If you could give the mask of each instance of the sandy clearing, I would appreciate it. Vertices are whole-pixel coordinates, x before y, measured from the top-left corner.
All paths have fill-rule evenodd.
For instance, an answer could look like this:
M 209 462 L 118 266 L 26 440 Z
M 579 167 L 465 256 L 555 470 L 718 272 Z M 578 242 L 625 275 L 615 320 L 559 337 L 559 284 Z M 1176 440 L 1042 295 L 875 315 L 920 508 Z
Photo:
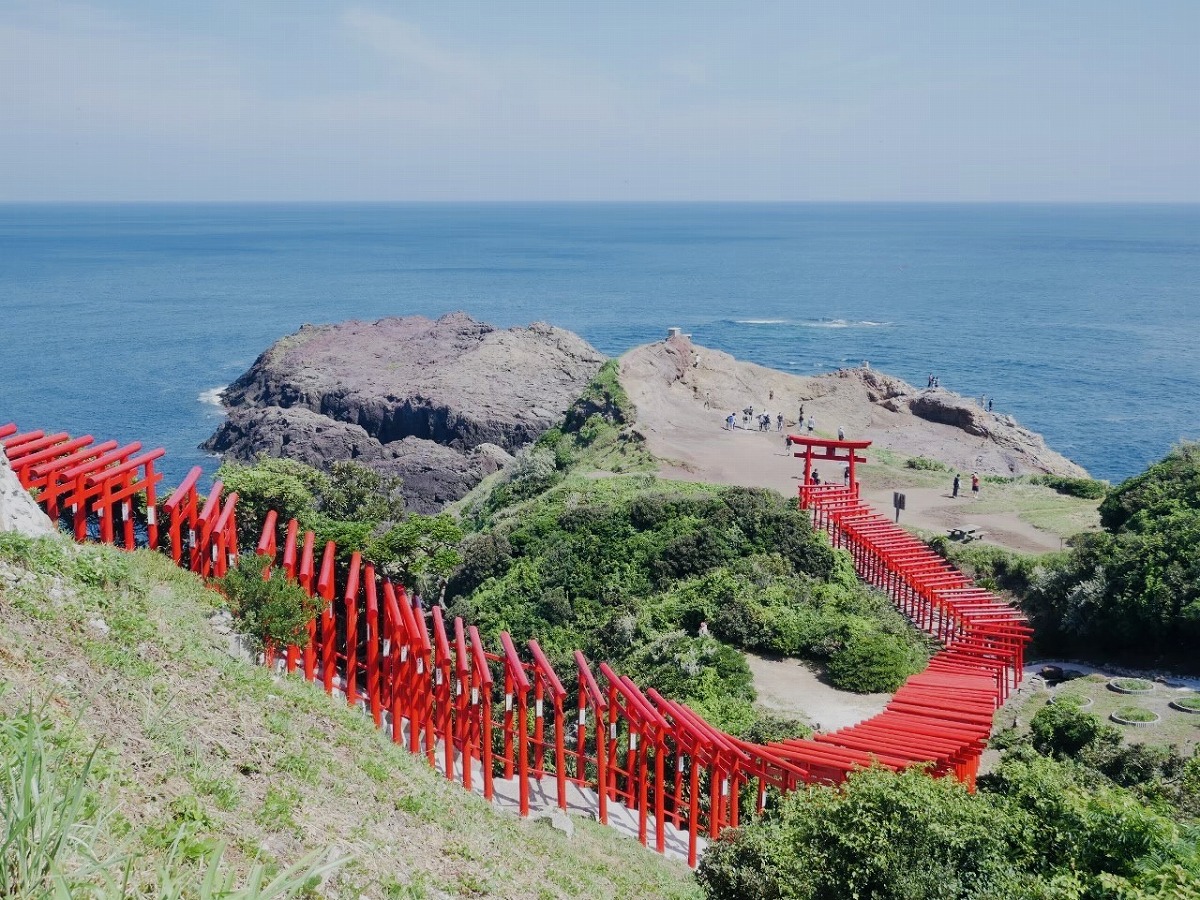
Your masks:
M 819 731 L 830 731 L 853 725 L 880 713 L 890 698 L 890 694 L 853 694 L 836 689 L 820 680 L 815 667 L 798 660 L 769 658 L 747 653 L 746 657 L 752 674 L 760 705 L 767 709 L 788 715 L 801 717 Z
M 1011 451 L 953 426 L 929 422 L 907 413 L 896 413 L 869 399 L 860 382 L 852 378 L 822 377 L 802 378 L 740 361 L 716 351 L 673 341 L 639 347 L 621 358 L 621 382 L 637 409 L 637 429 L 645 436 L 649 451 L 666 462 L 659 473 L 666 478 L 769 488 L 794 496 L 802 476 L 802 464 L 785 448 L 785 434 L 801 430 L 797 421 L 800 408 L 816 419 L 816 435 L 834 438 L 840 425 L 849 436 L 871 439 L 876 447 L 907 455 L 922 455 L 945 462 L 963 473 L 1007 474 L 1030 460 L 1014 458 Z M 1060 549 L 1060 538 L 1025 522 L 1012 512 L 985 512 L 973 509 L 968 474 L 963 478 L 964 496 L 950 498 L 950 473 L 944 488 L 904 487 L 908 501 L 901 524 L 937 531 L 970 523 L 984 529 L 988 542 L 1023 552 L 1043 552 Z M 877 508 L 890 513 L 893 487 L 868 477 L 863 496 Z M 772 431 L 760 432 L 753 423 L 743 429 L 741 409 L 753 401 L 756 413 L 769 411 L 773 418 Z M 823 480 L 840 479 L 842 472 L 817 466 Z M 775 416 L 784 415 L 784 431 L 775 431 Z M 724 418 L 734 412 L 735 429 L 727 430 Z

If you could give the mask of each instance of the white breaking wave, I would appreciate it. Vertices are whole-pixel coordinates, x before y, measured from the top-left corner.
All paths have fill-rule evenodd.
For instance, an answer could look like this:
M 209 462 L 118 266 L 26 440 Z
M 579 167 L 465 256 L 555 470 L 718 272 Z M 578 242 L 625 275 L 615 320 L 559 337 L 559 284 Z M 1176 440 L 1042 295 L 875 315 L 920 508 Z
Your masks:
M 733 324 L 744 325 L 779 325 L 804 328 L 823 328 L 830 329 L 853 328 L 892 327 L 895 323 L 865 320 L 825 319 L 795 320 L 781 319 L 736 319 Z
M 202 391 L 198 396 L 198 400 L 203 403 L 221 408 L 223 408 L 222 400 L 224 392 L 229 385 L 226 385 Z

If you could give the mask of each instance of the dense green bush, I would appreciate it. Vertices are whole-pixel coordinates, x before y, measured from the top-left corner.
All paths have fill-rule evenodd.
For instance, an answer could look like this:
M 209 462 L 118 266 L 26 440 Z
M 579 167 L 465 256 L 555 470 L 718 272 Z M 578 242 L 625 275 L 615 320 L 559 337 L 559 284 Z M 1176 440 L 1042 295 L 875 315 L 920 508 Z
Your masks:
M 1030 483 L 1048 487 L 1061 494 L 1086 499 L 1102 499 L 1108 494 L 1109 486 L 1106 482 L 1094 479 L 1045 474 L 1030 477 Z
M 1175 448 L 1167 458 L 1113 489 L 1099 507 L 1105 532 L 1076 536 L 1070 554 L 1051 562 L 1028 586 L 1020 601 L 1035 626 L 1039 648 L 1044 652 L 1116 656 L 1143 663 L 1151 662 L 1192 667 L 1196 665 L 1195 647 L 1200 640 L 1200 542 L 1200 451 L 1194 443 Z
M 1153 528 L 1156 522 L 1179 511 L 1200 509 L 1200 444 L 1188 442 L 1175 447 L 1164 459 L 1112 489 L 1100 507 L 1101 524 L 1107 531 L 1115 533 L 1126 530 L 1140 532 Z
M 263 579 L 264 563 L 261 557 L 244 555 L 218 584 L 228 601 L 232 612 L 242 631 L 254 640 L 259 649 L 265 646 L 283 647 L 292 644 L 302 648 L 308 644 L 307 625 L 320 614 L 322 607 L 320 598 L 310 597 L 304 589 L 277 570 L 269 579 Z
M 226 461 L 216 472 L 216 479 L 223 482 L 226 491 L 238 493 L 237 517 L 239 546 L 252 549 L 257 545 L 262 524 L 268 512 L 274 510 L 284 524 L 293 517 L 307 525 L 317 511 L 317 496 L 329 487 L 329 479 L 325 474 L 304 464 L 291 460 L 263 457 L 251 466 Z
M 1027 595 L 1031 588 L 1050 569 L 1062 563 L 1067 557 L 1067 553 L 1053 553 L 1037 555 L 1017 553 L 998 546 L 978 543 L 962 544 L 951 541 L 943 535 L 938 535 L 927 541 L 930 547 L 989 589 L 1009 592 L 1020 597 Z
M 1098 717 L 1081 709 L 1076 705 L 1069 703 L 1053 703 L 1045 706 L 1035 714 L 1030 724 L 1032 745 L 1039 753 L 1060 758 L 1074 757 L 1086 748 L 1102 741 L 1120 740 L 1120 734 L 1115 728 L 1103 724 Z
M 997 771 L 979 779 L 979 792 L 973 795 L 952 778 L 932 778 L 914 769 L 898 774 L 878 768 L 853 773 L 842 787 L 813 786 L 785 797 L 776 813 L 726 833 L 706 851 L 696 876 L 709 898 L 831 900 L 849 897 L 904 900 L 931 898 L 986 900 L 1192 897 L 1200 880 L 1200 858 L 1195 835 L 1122 788 L 1100 780 L 1074 764 L 1040 756 L 1024 747 L 1007 753 Z
M 862 693 L 887 692 L 895 691 L 915 669 L 907 647 L 903 641 L 895 635 L 883 633 L 866 633 L 852 636 L 844 648 L 833 654 L 828 663 L 828 674 L 831 681 L 837 688 Z

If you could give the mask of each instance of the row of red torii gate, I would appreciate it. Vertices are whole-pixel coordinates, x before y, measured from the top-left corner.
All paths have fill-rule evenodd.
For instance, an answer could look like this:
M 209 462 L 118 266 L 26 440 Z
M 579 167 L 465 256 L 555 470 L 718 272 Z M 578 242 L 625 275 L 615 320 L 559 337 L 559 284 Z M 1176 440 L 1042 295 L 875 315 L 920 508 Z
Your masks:
M 885 592 L 911 622 L 943 643 L 926 668 L 898 690 L 883 712 L 856 725 L 807 738 L 758 745 L 714 728 L 686 706 L 574 652 L 569 688 L 534 638 L 521 647 L 505 632 L 490 647 L 474 626 L 419 604 L 356 552 L 342 565 L 334 542 L 317 547 L 315 534 L 268 513 L 255 552 L 263 559 L 263 578 L 287 577 L 324 602 L 303 646 L 268 648 L 263 662 L 303 678 L 369 713 L 393 740 L 424 756 L 448 777 L 499 802 L 510 802 L 522 816 L 539 804 L 589 811 L 603 822 L 622 823 L 644 843 L 695 863 L 704 842 L 743 819 L 747 808 L 760 812 L 773 795 L 813 783 L 840 783 L 854 769 L 874 764 L 895 770 L 925 764 L 934 775 L 954 775 L 972 788 L 996 709 L 1019 682 L 1031 629 L 1021 614 L 963 575 L 920 541 L 859 500 L 856 472 L 869 442 L 837 441 L 796 435 L 789 437 L 805 467 L 798 500 L 837 546 L 851 553 L 861 579 Z M 198 489 L 202 472 L 195 467 L 163 503 L 157 498 L 162 476 L 154 467 L 164 452 L 61 432 L 21 431 L 11 424 L 0 427 L 0 441 L 19 480 L 76 539 L 160 550 L 203 578 L 220 578 L 238 558 L 237 497 L 217 480 L 203 497 Z M 810 474 L 817 461 L 850 468 L 849 484 L 810 484 Z

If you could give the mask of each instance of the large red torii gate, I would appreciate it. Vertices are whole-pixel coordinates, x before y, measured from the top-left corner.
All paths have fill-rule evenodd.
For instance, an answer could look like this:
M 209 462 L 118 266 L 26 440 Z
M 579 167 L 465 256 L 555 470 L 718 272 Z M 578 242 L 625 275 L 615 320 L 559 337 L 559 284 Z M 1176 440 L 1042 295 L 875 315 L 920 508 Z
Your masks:
M 859 451 L 864 451 L 872 444 L 870 440 L 848 441 L 789 434 L 787 440 L 790 447 L 800 446 L 802 450 L 793 451 L 793 457 L 804 459 L 804 473 L 800 496 L 802 508 L 807 508 L 814 461 L 825 461 L 849 465 L 849 481 L 853 496 L 858 497 L 858 482 L 856 476 L 856 463 L 867 463 L 866 457 L 859 455 Z

